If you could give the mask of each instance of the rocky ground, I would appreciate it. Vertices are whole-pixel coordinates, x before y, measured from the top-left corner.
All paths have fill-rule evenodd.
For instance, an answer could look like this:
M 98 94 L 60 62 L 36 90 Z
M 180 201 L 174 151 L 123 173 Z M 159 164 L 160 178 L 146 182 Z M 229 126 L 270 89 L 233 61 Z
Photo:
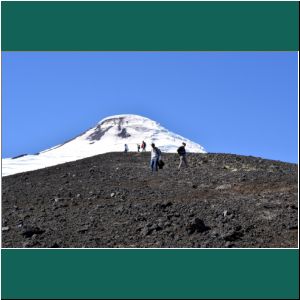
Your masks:
M 178 159 L 177 154 L 163 154 L 165 168 L 156 174 L 151 174 L 149 167 L 149 153 L 108 153 L 78 161 L 30 172 L 10 176 L 2 178 L 2 247 L 75 247 L 130 247 L 149 247 L 153 248 L 170 247 L 174 248 L 185 247 L 201 248 L 216 247 L 297 247 L 298 227 L 298 165 L 230 154 L 189 154 L 188 159 L 191 167 L 177 171 Z

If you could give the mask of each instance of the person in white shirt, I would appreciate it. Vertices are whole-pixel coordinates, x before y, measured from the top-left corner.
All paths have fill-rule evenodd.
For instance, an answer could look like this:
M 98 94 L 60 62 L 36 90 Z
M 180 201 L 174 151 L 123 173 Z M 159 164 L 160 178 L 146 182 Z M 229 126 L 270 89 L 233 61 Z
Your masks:
M 152 172 L 157 171 L 158 171 L 158 162 L 160 158 L 161 154 L 161 151 L 156 147 L 154 143 L 152 143 L 151 146 L 152 147 L 151 152 L 151 156 L 150 165 Z

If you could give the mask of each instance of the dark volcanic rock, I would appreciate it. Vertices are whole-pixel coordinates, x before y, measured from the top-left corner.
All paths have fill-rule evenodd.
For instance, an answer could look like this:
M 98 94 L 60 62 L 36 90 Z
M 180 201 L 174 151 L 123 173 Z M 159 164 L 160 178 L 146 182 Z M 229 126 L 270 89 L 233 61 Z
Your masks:
M 126 128 L 122 128 L 122 129 L 118 134 L 119 137 L 126 138 L 132 136 L 127 132 Z
M 89 140 L 94 141 L 100 140 L 103 135 L 105 135 L 105 134 L 109 129 L 113 127 L 114 126 L 110 126 L 105 129 L 102 129 L 100 124 L 96 128 L 95 132 L 91 134 L 88 138 Z
M 233 230 L 229 232 L 222 236 L 222 238 L 226 241 L 235 241 L 242 238 L 243 237 L 243 233 L 238 230 Z
M 201 233 L 206 231 L 210 229 L 210 228 L 206 226 L 202 220 L 198 218 L 195 218 L 193 221 L 188 224 L 187 229 L 187 230 L 189 234 L 193 234 L 195 232 L 199 232 Z
M 203 247 L 208 248 L 229 247 L 297 247 L 298 229 L 298 190 L 298 165 L 252 157 L 224 154 L 188 154 L 189 167 L 178 171 L 177 167 L 179 162 L 177 154 L 163 154 L 164 168 L 157 173 L 151 174 L 149 167 L 150 153 L 108 153 L 93 157 L 31 172 L 22 173 L 4 177 L 2 181 L 2 247 L 51 247 L 55 248 L 72 247 L 124 247 L 132 248 L 147 247 L 156 248 Z M 99 139 L 104 133 L 100 128 L 90 139 Z
M 22 235 L 27 238 L 32 237 L 35 235 L 41 234 L 45 232 L 45 231 L 40 229 L 39 227 L 29 226 L 25 226 L 22 232 Z
M 157 205 L 159 209 L 165 210 L 166 208 L 171 206 L 172 204 L 172 202 L 168 201 L 166 201 Z

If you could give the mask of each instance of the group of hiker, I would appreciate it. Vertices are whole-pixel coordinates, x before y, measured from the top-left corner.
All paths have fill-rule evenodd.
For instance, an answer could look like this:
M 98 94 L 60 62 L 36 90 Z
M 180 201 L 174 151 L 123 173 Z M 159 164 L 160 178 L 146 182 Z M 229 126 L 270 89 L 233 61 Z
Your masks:
M 164 163 L 161 158 L 161 150 L 152 143 L 151 146 L 151 152 L 150 167 L 152 172 L 158 171 L 158 169 L 162 169 L 164 165 Z M 179 170 L 184 162 L 185 167 L 188 167 L 188 165 L 186 157 L 186 151 L 185 149 L 186 143 L 183 142 L 182 145 L 177 150 L 180 160 L 178 168 Z M 146 151 L 146 144 L 144 140 L 141 145 L 137 143 L 137 149 L 139 153 L 140 151 L 144 152 Z M 129 149 L 128 146 L 126 143 L 124 152 L 128 153 Z
M 157 148 L 153 142 L 151 145 L 152 149 L 151 150 L 151 157 L 150 164 L 151 170 L 152 172 L 157 171 L 158 171 L 158 167 L 160 169 L 162 169 L 164 165 L 164 163 L 161 158 L 161 151 L 158 147 Z M 178 168 L 179 170 L 181 167 L 183 162 L 185 165 L 185 167 L 188 167 L 188 165 L 186 157 L 186 148 L 185 150 L 186 143 L 183 142 L 182 145 L 177 150 L 178 156 L 179 154 L 180 162 Z
M 146 150 L 146 145 L 145 140 L 144 142 L 143 140 L 141 145 L 139 144 L 137 144 L 137 151 L 140 152 L 140 150 L 143 152 L 147 151 Z M 129 149 L 127 144 L 123 145 L 125 146 L 124 152 L 126 153 L 130 150 Z
M 145 140 L 144 142 L 143 140 L 141 145 L 139 144 L 137 144 L 137 149 L 139 153 L 141 148 L 142 153 L 143 152 L 147 151 L 146 150 L 146 145 Z

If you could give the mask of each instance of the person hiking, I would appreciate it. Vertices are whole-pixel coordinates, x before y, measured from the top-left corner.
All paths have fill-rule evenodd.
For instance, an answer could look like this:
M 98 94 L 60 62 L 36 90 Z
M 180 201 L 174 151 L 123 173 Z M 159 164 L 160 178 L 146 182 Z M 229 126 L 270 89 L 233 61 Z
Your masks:
M 137 144 L 137 148 L 138 152 L 140 152 L 140 148 L 141 148 L 140 144 Z
M 177 150 L 178 153 L 180 158 L 180 162 L 178 168 L 179 169 L 181 168 L 183 161 L 186 167 L 188 167 L 188 165 L 186 157 L 186 149 L 185 151 L 186 142 L 185 144 L 183 141 L 182 146 L 180 146 Z
M 142 150 L 142 152 L 146 151 L 146 143 L 143 141 L 141 146 Z
M 125 146 L 124 152 L 126 153 L 130 150 L 129 149 L 127 144 L 123 145 Z
M 161 151 L 156 147 L 154 143 L 152 143 L 151 146 L 152 147 L 151 151 L 151 155 L 150 166 L 153 174 L 153 171 L 158 171 L 158 162 L 160 158 L 161 154 Z

